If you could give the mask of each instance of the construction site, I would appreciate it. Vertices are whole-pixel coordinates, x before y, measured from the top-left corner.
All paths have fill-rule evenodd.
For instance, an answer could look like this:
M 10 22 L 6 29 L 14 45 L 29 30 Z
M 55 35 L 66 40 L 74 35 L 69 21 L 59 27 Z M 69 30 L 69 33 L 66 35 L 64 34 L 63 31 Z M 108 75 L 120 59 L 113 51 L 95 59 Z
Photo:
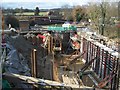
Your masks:
M 10 88 L 13 90 L 18 90 L 35 89 L 42 90 L 46 89 L 55 90 L 72 90 L 76 89 L 83 90 L 117 90 L 119 89 L 119 65 L 120 61 L 118 55 L 119 57 L 117 50 L 114 50 L 107 45 L 106 41 L 106 37 L 104 37 L 97 35 L 95 36 L 94 32 L 88 32 L 90 31 L 84 32 L 85 28 L 81 28 L 74 30 L 71 28 L 66 27 L 64 29 L 60 27 L 58 28 L 60 29 L 56 28 L 49 27 L 45 30 L 41 30 L 37 31 L 33 30 L 29 31 L 23 31 L 19 32 L 9 31 L 3 33 L 2 42 L 3 48 L 2 57 L 2 61 L 3 73 L 2 77 L 5 81 L 2 83 L 6 83 L 6 88 Z
M 81 11 L 86 11 L 80 8 L 76 10 L 73 14 L 80 16 L 82 12 L 84 17 L 80 22 L 75 22 L 66 20 L 62 14 L 62 9 L 66 12 L 63 8 L 61 9 L 56 9 L 56 15 L 54 9 L 53 11 L 47 10 L 48 15 L 44 16 L 40 16 L 38 11 L 38 15 L 22 15 L 23 13 L 21 11 L 23 8 L 20 9 L 13 9 L 13 11 L 18 10 L 20 15 L 15 14 L 10 16 L 9 9 L 6 9 L 6 13 L 1 11 L 1 18 L 0 23 L 2 27 L 1 30 L 1 47 L 0 74 L 0 85 L 2 82 L 2 90 L 120 90 L 120 59 L 119 54 L 120 56 L 119 37 L 117 42 L 116 36 L 114 36 L 116 41 L 105 36 L 100 33 L 100 29 L 98 33 L 97 30 L 92 30 L 94 29 L 90 28 L 97 24 L 90 21 L 89 23 L 90 19 L 86 20 L 87 15 Z M 104 21 L 105 17 L 103 18 L 98 17 L 97 19 L 102 20 L 101 25 L 99 28 L 103 28 L 101 30 L 105 29 L 104 25 Z M 18 23 L 19 28 L 12 27 L 17 23 Z M 116 23 L 112 25 L 107 25 L 110 27 L 116 27 Z M 113 35 L 109 31 L 105 31 L 110 35 Z M 117 28 L 115 33 L 117 36 L 118 32 Z M 80 9 L 80 13 L 76 12 Z M 59 10 L 61 12 L 59 15 Z M 70 9 L 69 7 L 68 13 Z M 35 10 L 30 9 L 33 11 Z M 102 3 L 101 6 L 102 8 Z M 7 16 L 7 21 L 6 19 Z M 113 20 L 116 21 L 118 20 Z

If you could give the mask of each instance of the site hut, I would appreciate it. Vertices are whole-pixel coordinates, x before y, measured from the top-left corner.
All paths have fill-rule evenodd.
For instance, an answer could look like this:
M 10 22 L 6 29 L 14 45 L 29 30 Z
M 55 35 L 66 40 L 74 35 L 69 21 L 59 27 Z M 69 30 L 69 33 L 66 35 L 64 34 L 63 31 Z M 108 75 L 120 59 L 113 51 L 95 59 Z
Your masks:
M 29 21 L 27 20 L 19 20 L 19 22 L 20 30 L 25 31 L 25 30 L 29 30 Z

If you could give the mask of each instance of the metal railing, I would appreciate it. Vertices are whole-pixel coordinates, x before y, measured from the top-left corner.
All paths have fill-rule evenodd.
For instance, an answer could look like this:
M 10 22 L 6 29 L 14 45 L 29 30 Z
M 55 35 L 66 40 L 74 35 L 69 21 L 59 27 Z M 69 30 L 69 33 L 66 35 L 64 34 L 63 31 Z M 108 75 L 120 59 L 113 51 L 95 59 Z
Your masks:
M 119 79 L 120 71 L 119 67 L 120 69 L 119 57 L 116 55 L 115 55 L 117 52 L 111 50 L 110 51 L 107 47 L 105 48 L 104 46 L 104 48 L 100 45 L 95 43 L 95 42 L 90 41 L 84 38 L 83 37 L 82 45 L 83 43 L 82 48 L 82 52 L 85 52 L 84 56 L 83 54 L 83 58 L 85 61 L 86 65 L 90 63 L 91 68 L 97 75 L 99 79 L 100 77 L 101 81 L 98 85 L 99 88 L 103 88 L 103 87 L 107 86 L 111 89 L 109 90 L 118 90 L 119 86 Z M 112 53 L 114 52 L 114 54 Z

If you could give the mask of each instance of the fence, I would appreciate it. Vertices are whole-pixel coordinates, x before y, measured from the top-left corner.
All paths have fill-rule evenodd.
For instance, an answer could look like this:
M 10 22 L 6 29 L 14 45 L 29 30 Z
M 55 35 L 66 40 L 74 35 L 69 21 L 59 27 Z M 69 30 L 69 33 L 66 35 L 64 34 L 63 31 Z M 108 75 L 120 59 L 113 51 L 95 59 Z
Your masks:
M 109 86 L 110 88 L 110 90 L 118 90 L 119 88 L 119 76 L 120 74 L 119 65 L 120 67 L 119 62 L 118 53 L 104 46 L 103 45 L 93 41 L 93 42 L 84 38 L 82 40 L 82 50 L 80 51 L 85 52 L 85 55 L 84 53 L 83 58 L 86 64 L 92 61 L 91 65 L 90 65 L 92 70 L 97 74 L 98 78 L 102 79 L 101 80 L 101 84 L 100 82 L 98 86 L 101 88 L 105 86 Z

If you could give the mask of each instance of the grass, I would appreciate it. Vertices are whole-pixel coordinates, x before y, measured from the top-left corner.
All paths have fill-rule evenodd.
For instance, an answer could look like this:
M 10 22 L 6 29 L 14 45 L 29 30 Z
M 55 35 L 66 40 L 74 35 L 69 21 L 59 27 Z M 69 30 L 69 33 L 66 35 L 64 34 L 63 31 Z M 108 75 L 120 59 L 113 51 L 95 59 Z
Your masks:
M 16 13 L 16 15 L 25 15 L 29 16 L 34 15 L 34 12 L 25 12 L 23 13 Z M 40 11 L 39 16 L 46 16 L 47 14 L 47 12 L 41 12 Z

